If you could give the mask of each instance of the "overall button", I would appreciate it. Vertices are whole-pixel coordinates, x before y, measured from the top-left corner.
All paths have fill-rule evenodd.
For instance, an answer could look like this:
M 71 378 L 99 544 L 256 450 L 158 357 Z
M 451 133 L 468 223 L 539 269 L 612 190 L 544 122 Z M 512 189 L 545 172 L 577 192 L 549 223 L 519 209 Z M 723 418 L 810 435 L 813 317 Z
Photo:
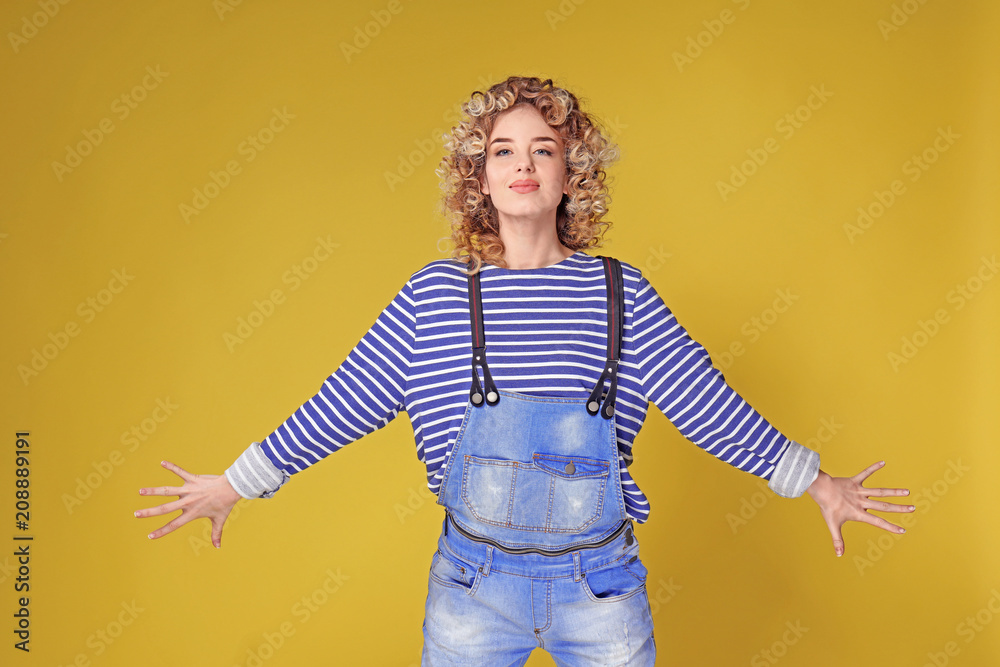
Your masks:
M 575 466 L 573 462 L 572 461 L 568 463 L 567 463 L 565 467 L 565 471 L 566 473 L 571 475 L 575 473 Z
M 626 530 L 625 539 L 626 545 L 630 546 L 633 544 L 634 540 L 631 527 Z

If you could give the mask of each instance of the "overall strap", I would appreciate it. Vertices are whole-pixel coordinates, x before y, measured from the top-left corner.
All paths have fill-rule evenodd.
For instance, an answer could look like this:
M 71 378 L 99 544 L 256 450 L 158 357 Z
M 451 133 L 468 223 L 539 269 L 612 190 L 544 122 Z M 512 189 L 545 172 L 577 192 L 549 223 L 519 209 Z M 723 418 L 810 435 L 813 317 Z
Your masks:
M 604 256 L 597 256 L 603 261 L 606 283 L 608 327 L 607 331 L 607 358 L 601 375 L 587 402 L 587 411 L 594 416 L 599 410 L 602 418 L 609 419 L 613 416 L 616 397 L 618 364 L 620 360 L 622 338 L 624 327 L 624 295 L 622 270 L 620 262 L 616 259 Z M 610 379 L 610 385 L 602 407 L 600 401 L 605 381 Z
M 624 325 L 624 299 L 623 278 L 620 262 L 612 257 L 598 256 L 602 261 L 605 273 L 607 301 L 607 357 L 603 371 L 587 402 L 586 408 L 590 414 L 595 415 L 599 412 L 606 419 L 613 417 L 617 386 L 617 375 Z M 476 367 L 482 367 L 485 385 L 485 401 L 492 405 L 499 401 L 499 394 L 489 370 L 486 357 L 480 273 L 468 275 L 468 292 L 470 316 L 472 331 L 472 386 L 470 390 L 470 402 L 479 408 L 484 402 L 483 390 Z M 601 406 L 602 391 L 606 380 L 610 380 L 610 386 Z
M 499 401 L 499 394 L 492 378 L 487 364 L 485 352 L 485 340 L 480 275 L 478 271 L 468 276 L 468 293 L 472 332 L 472 375 L 473 381 L 470 393 L 470 401 L 476 408 L 483 404 L 484 397 L 477 370 L 477 366 L 482 366 L 486 388 L 485 401 L 492 405 Z

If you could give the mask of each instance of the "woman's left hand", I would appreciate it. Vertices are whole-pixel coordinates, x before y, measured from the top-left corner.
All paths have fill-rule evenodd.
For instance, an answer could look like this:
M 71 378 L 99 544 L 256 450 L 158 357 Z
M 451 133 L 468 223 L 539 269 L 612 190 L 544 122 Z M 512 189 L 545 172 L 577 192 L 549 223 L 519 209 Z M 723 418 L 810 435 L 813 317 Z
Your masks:
M 905 529 L 877 516 L 870 514 L 868 510 L 895 512 L 914 512 L 914 505 L 902 505 L 869 499 L 873 497 L 904 496 L 909 494 L 909 489 L 889 488 L 866 488 L 861 484 L 867 477 L 884 466 L 884 461 L 874 464 L 852 477 L 836 478 L 820 470 L 817 478 L 807 490 L 809 494 L 818 505 L 832 536 L 836 555 L 841 557 L 845 550 L 841 527 L 848 521 L 862 521 L 894 533 L 905 533 Z

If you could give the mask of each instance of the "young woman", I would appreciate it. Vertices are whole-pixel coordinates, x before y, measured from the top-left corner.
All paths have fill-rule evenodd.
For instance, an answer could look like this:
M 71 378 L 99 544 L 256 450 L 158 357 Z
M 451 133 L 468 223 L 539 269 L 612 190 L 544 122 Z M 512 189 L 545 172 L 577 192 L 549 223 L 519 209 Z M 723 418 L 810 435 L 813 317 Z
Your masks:
M 406 411 L 413 425 L 419 459 L 426 465 L 428 486 L 447 511 L 430 571 L 425 618 L 423 664 L 518 665 L 538 646 L 548 651 L 560 665 L 654 664 L 655 646 L 643 565 L 632 525 L 646 522 L 650 504 L 629 474 L 633 442 L 652 402 L 687 438 L 721 460 L 766 480 L 777 495 L 793 498 L 807 492 L 818 504 L 839 557 L 843 553 L 842 524 L 853 519 L 898 533 L 904 530 L 867 510 L 906 512 L 914 508 L 869 498 L 906 495 L 908 490 L 861 486 L 881 462 L 850 478 L 834 478 L 819 469 L 819 454 L 785 437 L 729 387 L 703 347 L 690 337 L 639 270 L 623 262 L 582 252 L 599 246 L 608 202 L 604 169 L 618 154 L 572 93 L 536 78 L 511 77 L 484 92 L 476 91 L 464 106 L 465 118 L 452 132 L 441 167 L 445 207 L 453 220 L 454 257 L 432 262 L 415 272 L 320 391 L 260 443 L 254 442 L 222 476 L 193 475 L 167 461 L 162 465 L 184 479 L 184 486 L 142 488 L 140 494 L 178 496 L 178 500 L 135 512 L 141 518 L 181 510 L 182 514 L 148 536 L 155 539 L 198 517 L 210 518 L 217 548 L 226 517 L 239 498 L 270 497 L 288 478 Z

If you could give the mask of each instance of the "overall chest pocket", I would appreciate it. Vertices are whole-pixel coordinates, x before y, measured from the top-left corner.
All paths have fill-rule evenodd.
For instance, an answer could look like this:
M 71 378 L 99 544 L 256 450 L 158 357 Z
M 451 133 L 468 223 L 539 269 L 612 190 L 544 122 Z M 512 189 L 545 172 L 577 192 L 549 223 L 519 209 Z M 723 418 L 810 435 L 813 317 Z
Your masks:
M 526 462 L 465 456 L 462 480 L 462 499 L 473 515 L 480 521 L 493 525 L 525 530 L 560 533 L 579 533 L 599 519 L 602 511 L 609 472 L 609 462 L 583 457 L 534 453 L 531 462 Z

